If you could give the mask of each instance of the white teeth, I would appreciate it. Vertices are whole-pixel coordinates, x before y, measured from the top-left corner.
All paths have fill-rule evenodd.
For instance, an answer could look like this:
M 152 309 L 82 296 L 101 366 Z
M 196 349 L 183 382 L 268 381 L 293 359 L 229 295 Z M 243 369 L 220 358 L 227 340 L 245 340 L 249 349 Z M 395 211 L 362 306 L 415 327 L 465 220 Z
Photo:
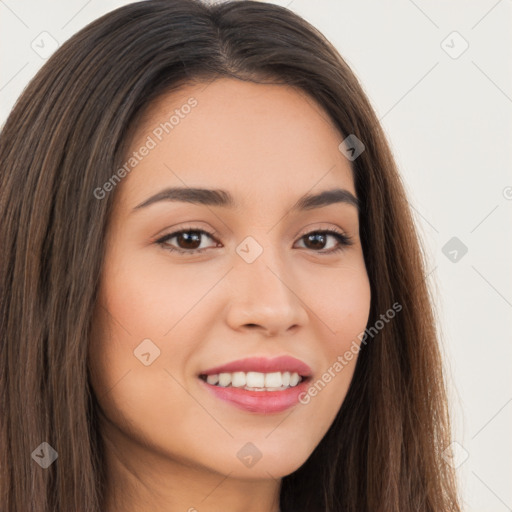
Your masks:
M 223 387 L 224 387 L 228 386 L 231 382 L 231 374 L 229 373 L 220 373 L 219 376 L 219 382 L 218 384 Z
M 212 385 L 216 385 L 217 384 L 219 380 L 219 376 L 216 374 L 212 374 L 214 375 L 208 375 L 207 378 L 207 383 Z
M 285 372 L 273 372 L 269 373 L 253 372 L 237 372 L 229 373 L 225 372 L 218 374 L 211 374 L 206 377 L 206 382 L 211 385 L 217 385 L 222 387 L 226 387 L 230 386 L 250 390 L 278 390 L 296 386 L 302 380 L 297 372 L 291 373 L 287 371 Z
M 265 386 L 265 374 L 257 372 L 248 372 L 246 375 L 246 387 L 260 388 Z
M 243 372 L 235 372 L 232 374 L 231 385 L 234 387 L 242 387 L 246 386 L 246 374 Z
M 280 387 L 282 386 L 282 382 L 281 373 L 279 372 L 275 372 L 273 373 L 269 373 L 265 374 L 265 387 L 269 388 L 270 387 Z

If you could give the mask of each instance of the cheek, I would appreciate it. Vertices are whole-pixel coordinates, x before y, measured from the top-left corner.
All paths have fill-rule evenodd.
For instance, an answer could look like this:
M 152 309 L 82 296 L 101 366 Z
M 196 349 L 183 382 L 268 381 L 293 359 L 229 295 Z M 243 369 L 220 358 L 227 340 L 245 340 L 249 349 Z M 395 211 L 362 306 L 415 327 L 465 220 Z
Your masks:
M 369 316 L 371 300 L 371 293 L 369 279 L 364 265 L 357 261 L 336 269 L 330 268 L 324 271 L 316 271 L 314 279 L 304 279 L 300 293 L 308 307 L 311 315 L 315 316 L 317 320 L 316 324 L 320 326 L 322 330 L 318 335 L 318 339 L 324 340 L 326 351 L 332 354 L 344 349 L 365 330 Z
M 169 433 L 169 427 L 178 412 L 182 421 L 189 420 L 189 428 L 199 428 L 187 414 L 197 415 L 199 407 L 179 383 L 185 382 L 187 378 L 186 371 L 202 337 L 206 334 L 194 320 L 194 308 L 218 279 L 212 273 L 211 268 L 203 280 L 197 272 L 185 271 L 177 265 L 172 270 L 162 257 L 155 265 L 136 256 L 124 256 L 122 251 L 109 253 L 104 270 L 102 284 L 95 312 L 95 322 L 89 346 L 89 357 L 94 391 L 102 408 L 110 419 L 119 424 L 131 425 L 130 430 L 142 428 L 156 433 L 163 428 L 162 439 Z
M 194 348 L 188 339 L 181 343 L 178 338 L 169 336 L 167 340 L 158 335 L 161 329 L 154 330 L 157 334 L 153 336 L 151 328 L 154 311 L 143 305 L 144 301 L 135 302 L 138 295 L 123 294 L 109 295 L 108 285 L 104 290 L 103 300 L 108 301 L 110 311 L 98 306 L 89 347 L 89 365 L 91 372 L 91 384 L 104 415 L 132 438 L 159 447 L 173 444 L 169 439 L 183 440 L 188 432 L 192 435 L 197 430 L 201 430 L 201 424 L 193 421 L 200 411 L 198 405 L 184 389 L 181 383 L 185 380 L 184 369 Z M 188 424 L 188 431 L 183 431 L 182 423 Z M 135 317 L 138 311 L 142 311 L 141 317 Z
M 116 259 L 111 272 L 106 271 L 105 275 L 109 277 L 105 285 L 104 299 L 107 307 L 114 317 L 136 338 L 161 338 L 168 335 L 187 315 L 194 314 L 193 309 L 197 306 L 219 279 L 218 273 L 208 265 L 193 267 L 170 263 L 161 253 L 157 258 L 144 256 L 144 251 L 140 251 L 140 256 L 136 256 Z
M 371 300 L 371 289 L 365 266 L 358 261 L 353 264 L 348 264 L 342 268 L 328 270 L 315 276 L 315 286 L 311 286 L 304 292 L 308 299 L 307 303 L 312 313 L 320 320 L 315 324 L 319 330 L 316 338 L 322 341 L 323 365 L 319 370 L 320 375 L 311 385 L 303 401 L 304 404 L 314 403 L 323 413 L 325 425 L 332 421 L 342 403 L 350 385 L 357 361 L 361 340 L 369 319 Z

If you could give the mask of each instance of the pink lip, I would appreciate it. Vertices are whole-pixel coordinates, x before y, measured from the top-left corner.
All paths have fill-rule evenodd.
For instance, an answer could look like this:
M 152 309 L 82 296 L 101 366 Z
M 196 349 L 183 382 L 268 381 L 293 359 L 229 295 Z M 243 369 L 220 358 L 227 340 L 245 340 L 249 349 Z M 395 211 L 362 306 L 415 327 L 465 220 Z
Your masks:
M 238 371 L 248 372 L 252 371 L 264 373 L 277 372 L 296 372 L 305 379 L 296 386 L 279 391 L 249 391 L 242 388 L 214 386 L 209 384 L 204 379 L 199 379 L 203 386 L 216 397 L 246 411 L 265 414 L 280 412 L 298 404 L 300 394 L 307 390 L 312 373 L 312 369 L 305 363 L 293 357 L 284 355 L 270 359 L 263 357 L 253 357 L 234 361 L 224 365 L 211 368 L 200 373 L 200 375 L 208 375 L 224 373 L 232 373 Z
M 311 376 L 312 372 L 311 368 L 305 363 L 293 357 L 284 355 L 270 359 L 263 357 L 253 357 L 234 361 L 224 365 L 211 368 L 201 372 L 201 375 L 207 375 L 223 373 L 232 373 L 238 371 L 248 372 L 251 371 L 264 373 L 277 372 L 284 372 L 288 371 L 291 373 L 295 372 L 302 376 L 307 377 Z
M 280 391 L 249 391 L 242 388 L 227 387 L 223 387 L 211 385 L 200 379 L 201 385 L 206 386 L 207 390 L 220 399 L 230 403 L 238 408 L 249 412 L 267 414 L 281 412 L 297 404 L 301 393 L 306 392 L 309 385 L 310 378 L 306 378 L 296 386 Z

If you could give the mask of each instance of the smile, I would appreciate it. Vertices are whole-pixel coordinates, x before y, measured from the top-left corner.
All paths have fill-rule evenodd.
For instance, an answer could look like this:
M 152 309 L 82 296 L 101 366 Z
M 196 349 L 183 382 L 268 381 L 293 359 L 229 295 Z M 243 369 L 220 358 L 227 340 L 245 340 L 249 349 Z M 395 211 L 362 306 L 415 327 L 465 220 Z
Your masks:
M 243 359 L 203 371 L 198 376 L 203 386 L 216 398 L 228 402 L 238 408 L 249 412 L 266 414 L 280 412 L 298 404 L 299 396 L 308 388 L 312 373 L 311 369 L 306 363 L 287 355 L 270 359 L 261 357 Z
M 297 386 L 304 378 L 296 372 L 291 373 L 287 371 L 283 372 L 262 373 L 260 372 L 243 372 L 239 372 L 214 374 L 206 375 L 200 375 L 201 378 L 211 385 L 222 387 L 230 387 L 241 388 L 252 391 L 279 391 Z

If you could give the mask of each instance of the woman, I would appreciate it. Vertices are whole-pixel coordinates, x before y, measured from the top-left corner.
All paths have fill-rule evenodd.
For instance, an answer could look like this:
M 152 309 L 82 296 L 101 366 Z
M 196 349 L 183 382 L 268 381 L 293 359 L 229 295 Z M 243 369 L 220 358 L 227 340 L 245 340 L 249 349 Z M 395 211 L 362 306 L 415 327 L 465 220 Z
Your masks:
M 90 24 L 63 45 L 32 80 L 10 114 L 0 137 L 2 250 L 0 511 L 250 511 L 265 512 L 460 511 L 453 472 L 442 456 L 450 443 L 450 429 L 433 309 L 425 280 L 425 261 L 400 178 L 379 123 L 354 74 L 330 43 L 313 27 L 284 7 L 249 1 L 208 6 L 192 0 L 154 0 L 121 7 Z

